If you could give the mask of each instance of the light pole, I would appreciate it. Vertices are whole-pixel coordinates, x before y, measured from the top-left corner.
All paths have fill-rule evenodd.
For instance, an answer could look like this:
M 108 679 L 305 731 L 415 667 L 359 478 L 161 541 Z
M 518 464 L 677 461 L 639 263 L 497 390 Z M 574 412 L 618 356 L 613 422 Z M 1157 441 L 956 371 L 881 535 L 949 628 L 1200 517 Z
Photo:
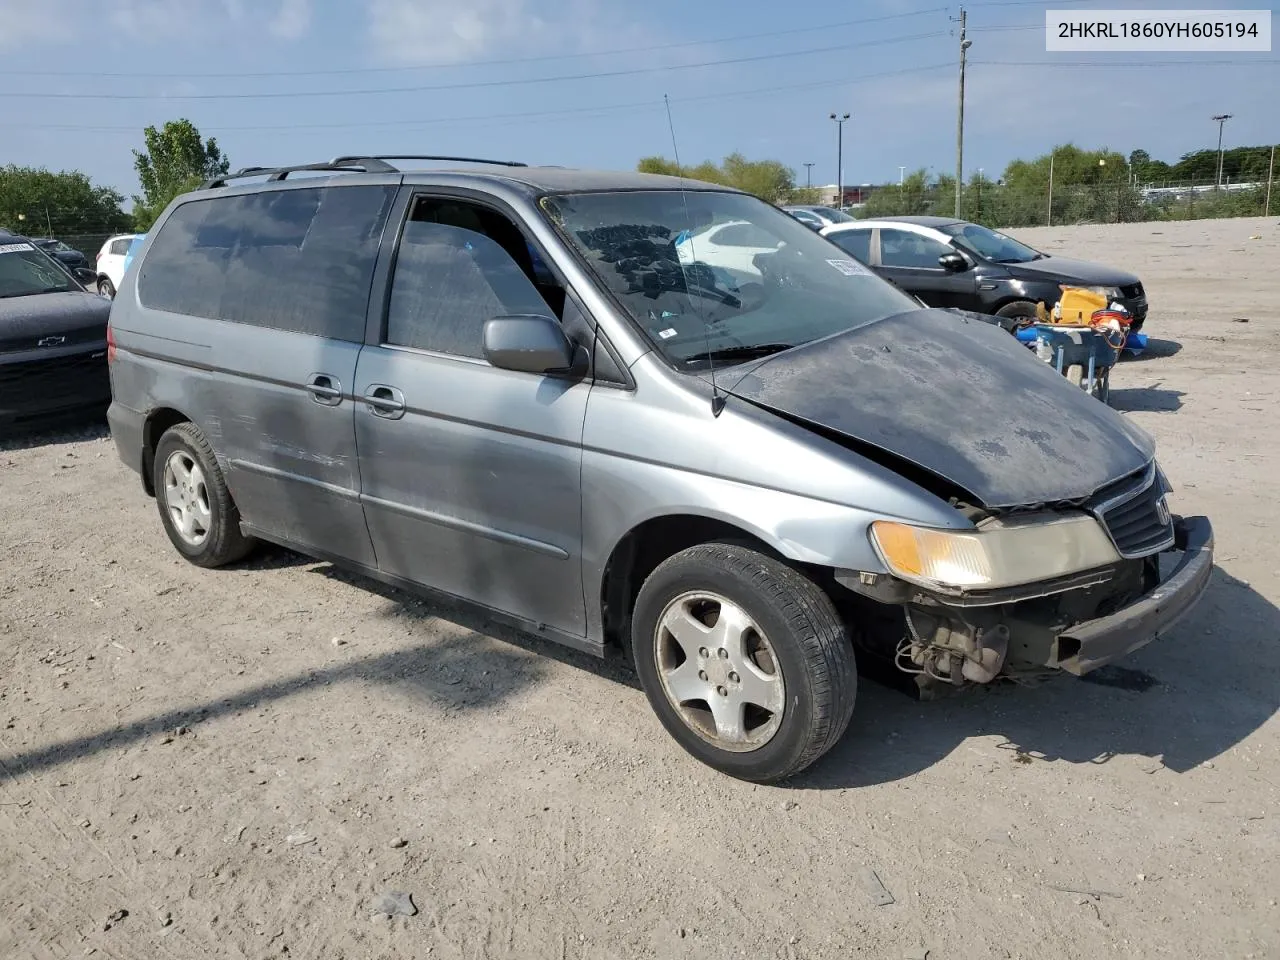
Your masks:
M 843 125 L 850 118 L 850 114 L 846 113 L 839 115 L 835 113 L 830 113 L 830 119 L 837 124 L 838 132 L 837 177 L 837 198 L 836 209 L 843 209 L 843 168 L 842 164 L 843 132 Z
M 899 181 L 899 185 L 901 188 L 904 184 L 905 176 L 905 165 L 899 165 L 900 176 Z
M 806 162 L 803 164 L 806 169 L 806 188 L 810 190 L 812 186 L 811 177 L 811 172 L 814 162 Z
M 1219 124 L 1218 148 L 1219 160 L 1217 174 L 1216 188 L 1220 190 L 1222 185 L 1223 163 L 1223 128 L 1226 120 L 1232 119 L 1232 115 L 1226 114 L 1213 116 L 1211 119 Z
M 966 12 L 962 6 L 959 12 L 959 39 L 960 43 L 957 142 L 956 178 L 955 187 L 955 216 L 958 220 L 962 216 L 961 204 L 963 180 L 963 144 L 966 64 L 967 60 L 967 51 L 973 42 L 966 37 Z

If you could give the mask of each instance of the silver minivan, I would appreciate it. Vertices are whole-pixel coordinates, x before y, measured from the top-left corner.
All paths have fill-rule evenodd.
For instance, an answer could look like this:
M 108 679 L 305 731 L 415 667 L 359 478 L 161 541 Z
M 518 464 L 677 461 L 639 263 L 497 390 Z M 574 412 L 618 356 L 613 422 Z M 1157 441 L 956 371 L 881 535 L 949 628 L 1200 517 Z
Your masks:
M 436 157 L 349 157 L 298 167 L 242 170 L 175 199 L 150 231 L 112 306 L 109 339 L 112 434 L 122 460 L 139 473 L 175 549 L 207 568 L 241 560 L 259 540 L 275 543 L 399 587 L 455 597 L 530 632 L 597 655 L 627 654 L 662 725 L 694 757 L 736 778 L 773 782 L 806 768 L 839 740 L 853 716 L 858 667 L 896 670 L 926 698 L 963 686 L 1061 671 L 1081 675 L 1150 642 L 1199 600 L 1212 574 L 1212 531 L 1207 518 L 1172 516 L 1151 439 L 1127 419 L 1078 390 L 994 323 L 920 305 L 784 212 L 743 192 L 677 178 L 587 171 Z

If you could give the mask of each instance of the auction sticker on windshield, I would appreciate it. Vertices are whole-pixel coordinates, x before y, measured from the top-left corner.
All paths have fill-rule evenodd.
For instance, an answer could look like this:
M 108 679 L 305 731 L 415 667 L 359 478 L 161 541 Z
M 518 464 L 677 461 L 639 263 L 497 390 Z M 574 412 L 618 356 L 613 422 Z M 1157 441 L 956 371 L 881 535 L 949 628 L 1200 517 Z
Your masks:
M 6 244 L 0 245 L 0 254 L 26 252 L 34 249 L 30 244 L 20 243 L 15 244 Z
M 827 263 L 842 273 L 846 276 L 871 275 L 871 271 L 859 262 L 853 259 L 828 259 Z

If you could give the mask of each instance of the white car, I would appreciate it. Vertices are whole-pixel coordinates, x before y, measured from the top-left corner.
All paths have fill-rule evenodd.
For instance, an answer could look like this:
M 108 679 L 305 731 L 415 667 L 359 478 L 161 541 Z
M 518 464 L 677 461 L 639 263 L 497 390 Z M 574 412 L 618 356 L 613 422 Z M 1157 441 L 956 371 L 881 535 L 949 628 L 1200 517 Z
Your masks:
M 96 258 L 97 288 L 100 294 L 110 298 L 114 297 L 123 277 L 126 257 L 132 242 L 139 234 L 123 234 L 111 236 L 107 239 L 98 253 Z
M 706 227 L 678 239 L 675 244 L 681 262 L 687 264 L 696 261 L 727 273 L 738 283 L 761 281 L 761 272 L 754 264 L 754 257 L 759 254 L 777 252 L 782 242 L 772 233 L 758 225 L 744 221 L 730 221 Z

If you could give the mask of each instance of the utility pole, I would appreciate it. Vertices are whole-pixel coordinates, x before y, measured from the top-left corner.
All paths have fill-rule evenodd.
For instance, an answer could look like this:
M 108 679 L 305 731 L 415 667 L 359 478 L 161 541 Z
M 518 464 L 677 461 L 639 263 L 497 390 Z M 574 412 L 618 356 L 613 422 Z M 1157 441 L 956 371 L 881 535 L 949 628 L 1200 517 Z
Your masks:
M 811 175 L 812 166 L 816 165 L 812 162 L 806 162 L 803 164 L 806 169 L 806 188 L 808 189 L 812 188 Z
M 1216 184 L 1217 189 L 1221 189 L 1222 184 L 1223 164 L 1223 128 L 1226 120 L 1232 119 L 1232 115 L 1226 114 L 1213 116 L 1211 119 L 1219 124 L 1219 128 L 1218 147 L 1219 159 Z
M 1270 216 L 1272 183 L 1274 179 L 1275 151 L 1274 144 L 1271 148 L 1270 157 L 1264 216 Z
M 842 159 L 843 139 L 843 124 L 850 119 L 850 114 L 846 112 L 840 116 L 835 113 L 830 113 L 830 119 L 836 122 L 838 130 L 837 179 L 837 196 L 836 209 L 842 210 L 844 198 L 843 185 L 843 163 Z
M 963 183 L 963 150 L 964 128 L 965 82 L 967 50 L 973 42 L 966 38 L 966 10 L 961 6 L 958 21 L 960 25 L 959 33 L 960 49 L 959 72 L 959 92 L 958 107 L 955 212 L 955 218 L 960 219 L 962 212 L 961 204 Z

